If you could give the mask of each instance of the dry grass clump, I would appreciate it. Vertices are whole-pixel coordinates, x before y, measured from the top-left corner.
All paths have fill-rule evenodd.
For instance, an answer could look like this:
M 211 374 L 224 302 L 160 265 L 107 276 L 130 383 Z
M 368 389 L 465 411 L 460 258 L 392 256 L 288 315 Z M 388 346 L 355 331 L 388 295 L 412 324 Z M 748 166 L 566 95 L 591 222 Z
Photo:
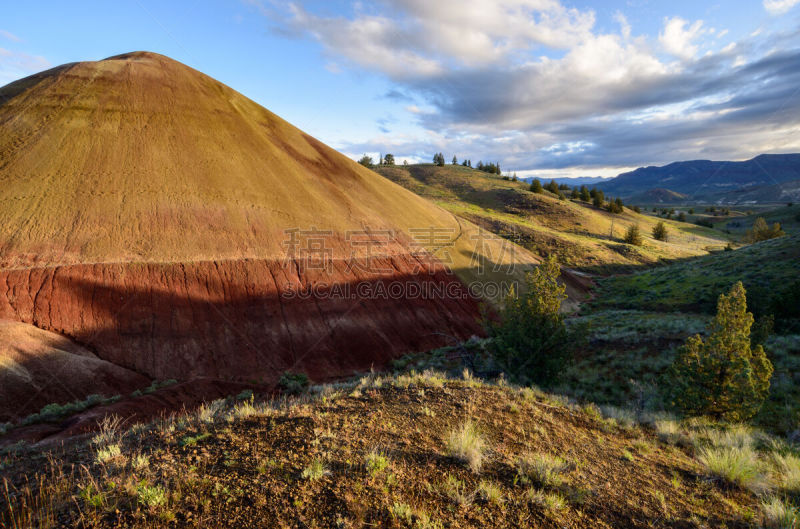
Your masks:
M 781 488 L 785 493 L 796 495 L 800 495 L 800 457 L 794 454 L 787 454 L 773 453 L 771 457 L 771 463 L 773 470 L 773 478 L 777 486 Z
M 526 454 L 518 458 L 516 463 L 518 479 L 524 484 L 531 483 L 540 487 L 558 487 L 563 481 L 563 473 L 569 468 L 569 464 L 563 459 L 559 457 L 544 453 L 535 453 L 531 454 Z
M 777 497 L 773 497 L 766 500 L 762 503 L 762 509 L 765 529 L 798 529 L 800 526 L 800 513 L 797 508 L 786 501 Z
M 482 434 L 477 427 L 471 420 L 467 420 L 449 434 L 446 441 L 447 453 L 451 456 L 456 458 L 468 464 L 473 472 L 479 472 L 483 464 L 485 458 L 487 447 L 487 443 Z
M 725 446 L 716 447 L 711 446 L 700 448 L 698 459 L 711 475 L 719 478 L 730 484 L 751 490 L 755 493 L 762 493 L 769 488 L 768 476 L 763 469 L 763 465 L 757 452 L 749 447 Z

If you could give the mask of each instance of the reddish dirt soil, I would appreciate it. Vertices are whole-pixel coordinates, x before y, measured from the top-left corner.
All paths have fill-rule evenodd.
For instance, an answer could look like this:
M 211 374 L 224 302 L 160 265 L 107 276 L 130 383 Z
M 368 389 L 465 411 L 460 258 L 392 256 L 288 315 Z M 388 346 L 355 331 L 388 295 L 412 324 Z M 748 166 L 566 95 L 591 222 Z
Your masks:
M 407 282 L 415 285 L 436 284 L 459 289 L 463 286 L 456 276 L 408 256 L 397 255 L 372 264 L 387 271 L 382 274 L 355 274 L 347 271 L 345 261 L 331 261 L 331 272 L 302 269 L 302 263 L 253 260 L 164 264 L 108 264 L 57 266 L 0 272 L 0 316 L 68 336 L 106 361 L 153 379 L 187 380 L 202 377 L 273 385 L 284 371 L 306 372 L 313 380 L 324 380 L 381 365 L 402 354 L 434 348 L 481 332 L 478 303 L 472 297 L 435 299 L 393 298 L 390 286 Z M 286 288 L 333 285 L 306 299 L 287 299 L 280 295 Z M 329 298 L 334 287 L 355 289 L 356 285 L 378 292 L 373 296 Z M 45 402 L 63 401 L 61 394 L 46 394 Z M 17 399 L 4 400 L 3 407 L 18 406 Z M 88 393 L 97 392 L 95 387 L 86 387 Z

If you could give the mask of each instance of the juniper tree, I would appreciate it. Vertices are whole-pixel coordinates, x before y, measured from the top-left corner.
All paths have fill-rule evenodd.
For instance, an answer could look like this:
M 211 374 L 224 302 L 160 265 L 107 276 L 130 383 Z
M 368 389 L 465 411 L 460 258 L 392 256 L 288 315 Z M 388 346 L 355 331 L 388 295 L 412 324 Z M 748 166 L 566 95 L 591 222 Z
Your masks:
M 624 241 L 625 243 L 637 246 L 641 246 L 643 242 L 639 227 L 639 226 L 634 224 L 634 225 L 629 226 L 624 237 Z
M 667 241 L 668 237 L 667 229 L 663 221 L 659 221 L 653 228 L 652 233 L 653 238 L 660 241 Z
M 530 186 L 530 191 L 541 194 L 542 192 L 543 194 L 543 188 L 541 182 L 536 178 L 534 178 Z
M 512 290 L 508 295 L 500 311 L 500 323 L 488 319 L 486 325 L 491 339 L 490 346 L 494 358 L 507 375 L 516 382 L 541 384 L 554 381 L 566 366 L 572 354 L 571 339 L 560 311 L 561 303 L 566 299 L 565 286 L 558 283 L 560 268 L 554 256 L 550 256 L 538 267 L 526 275 L 524 292 L 518 293 Z
M 757 413 L 768 394 L 773 367 L 760 344 L 752 347 L 750 335 L 754 316 L 747 311 L 745 287 L 738 281 L 727 295 L 723 294 L 719 297 L 716 316 L 709 328 L 709 335 L 705 340 L 699 335 L 691 336 L 680 350 L 671 369 L 673 394 L 673 405 L 688 415 L 703 416 L 735 422 L 749 419 Z

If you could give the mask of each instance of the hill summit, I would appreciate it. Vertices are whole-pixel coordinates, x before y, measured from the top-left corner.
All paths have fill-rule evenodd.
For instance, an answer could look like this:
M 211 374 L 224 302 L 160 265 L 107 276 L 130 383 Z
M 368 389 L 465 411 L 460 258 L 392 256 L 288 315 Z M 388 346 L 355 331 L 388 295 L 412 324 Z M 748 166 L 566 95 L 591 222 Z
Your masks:
M 183 64 L 152 52 L 134 52 L 98 61 L 67 64 L 0 87 L 0 316 L 70 337 L 104 360 L 155 380 L 205 378 L 273 383 L 286 370 L 306 372 L 320 380 L 385 362 L 398 354 L 440 346 L 451 336 L 463 338 L 482 332 L 477 323 L 479 293 L 466 287 L 482 277 L 484 259 L 492 266 L 517 264 L 508 277 L 517 277 L 537 259 L 523 250 L 502 253 L 502 243 L 483 236 L 477 228 L 343 156 L 227 86 Z M 26 407 L 10 404 L 18 414 L 30 413 L 50 398 L 46 391 Z M 452 294 L 429 297 L 414 295 L 432 283 Z M 73 388 L 76 398 L 92 392 L 92 388 Z M 386 294 L 386 284 L 400 283 L 400 289 Z

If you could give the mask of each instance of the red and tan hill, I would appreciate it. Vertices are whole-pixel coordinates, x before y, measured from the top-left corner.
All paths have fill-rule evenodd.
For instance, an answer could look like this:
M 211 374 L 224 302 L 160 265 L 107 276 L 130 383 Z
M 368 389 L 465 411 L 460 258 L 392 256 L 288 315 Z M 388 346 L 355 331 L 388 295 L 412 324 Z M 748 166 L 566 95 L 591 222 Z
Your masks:
M 100 359 L 152 379 L 207 377 L 270 383 L 286 370 L 303 371 L 320 380 L 381 364 L 398 355 L 480 333 L 478 299 L 472 294 L 426 297 L 386 288 L 398 282 L 419 288 L 431 284 L 462 294 L 475 281 L 515 279 L 537 259 L 518 247 L 514 253 L 470 223 L 344 157 L 222 83 L 165 56 L 140 51 L 98 61 L 67 64 L 0 87 L 0 317 L 71 337 Z M 284 298 L 284 290 L 316 286 L 317 296 Z M 301 233 L 294 245 L 291 230 L 316 233 Z M 515 265 L 509 276 L 499 265 Z M 97 392 L 95 387 L 82 387 L 83 394 Z M 312 250 L 322 237 L 323 251 Z M 362 290 L 342 291 L 357 284 Z

